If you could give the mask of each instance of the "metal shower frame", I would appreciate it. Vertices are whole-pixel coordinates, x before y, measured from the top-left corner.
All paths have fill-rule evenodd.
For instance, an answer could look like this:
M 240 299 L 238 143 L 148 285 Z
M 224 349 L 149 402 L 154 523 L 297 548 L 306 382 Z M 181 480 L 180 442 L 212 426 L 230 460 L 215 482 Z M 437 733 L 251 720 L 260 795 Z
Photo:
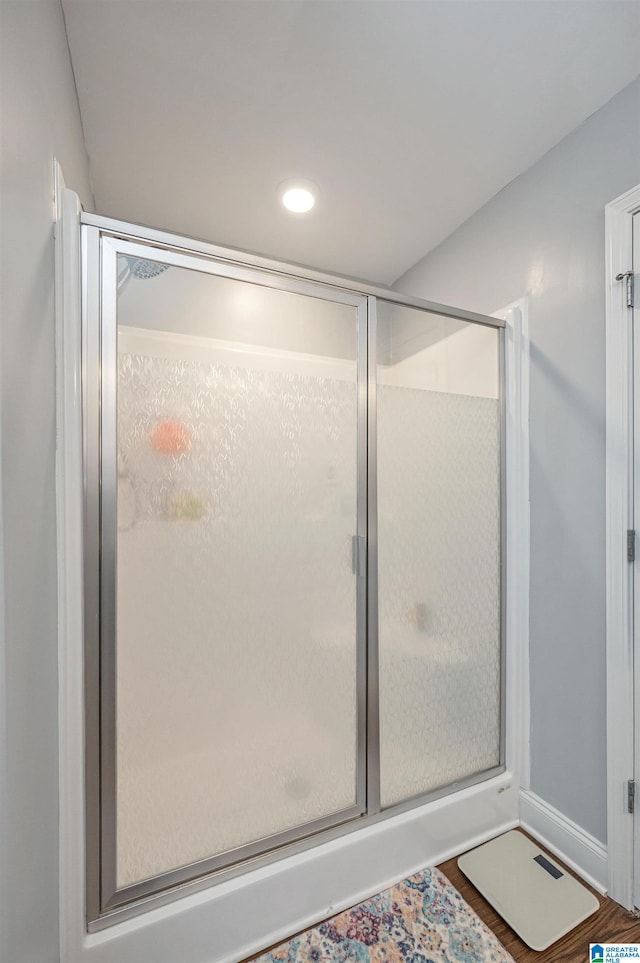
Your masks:
M 92 932 L 186 894 L 280 859 L 493 777 L 505 770 L 506 566 L 505 445 L 506 411 L 505 388 L 505 321 L 408 296 L 354 279 L 322 273 L 303 267 L 100 216 L 83 214 L 81 220 L 82 263 L 83 423 L 85 489 L 84 538 L 85 632 L 86 921 Z M 116 450 L 116 327 L 117 253 L 136 256 L 354 306 L 357 313 L 358 474 L 357 531 L 359 545 L 365 546 L 366 564 L 357 571 L 356 620 L 358 765 L 355 806 L 285 832 L 118 889 L 116 884 L 115 745 L 115 668 Z M 382 810 L 380 802 L 379 691 L 378 664 L 376 337 L 378 300 L 498 330 L 499 360 L 501 559 L 500 590 L 501 684 L 499 765 Z

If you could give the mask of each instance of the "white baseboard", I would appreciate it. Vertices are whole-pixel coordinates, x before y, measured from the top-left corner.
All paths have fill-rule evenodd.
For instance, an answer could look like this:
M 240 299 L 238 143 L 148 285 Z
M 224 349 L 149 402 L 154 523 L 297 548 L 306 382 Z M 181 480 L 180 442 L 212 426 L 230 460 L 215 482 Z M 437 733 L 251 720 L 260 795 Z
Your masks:
M 608 869 L 608 856 L 606 846 L 556 809 L 532 792 L 522 790 L 520 794 L 520 816 L 521 826 L 600 893 L 604 895 L 607 891 Z

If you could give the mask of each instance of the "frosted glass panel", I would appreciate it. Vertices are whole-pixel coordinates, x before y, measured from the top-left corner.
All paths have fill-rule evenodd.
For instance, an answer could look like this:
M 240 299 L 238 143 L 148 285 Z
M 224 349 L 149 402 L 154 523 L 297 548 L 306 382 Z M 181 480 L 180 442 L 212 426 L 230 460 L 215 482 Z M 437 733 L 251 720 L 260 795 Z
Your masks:
M 116 872 L 118 888 L 341 812 L 356 804 L 356 579 L 352 570 L 352 537 L 356 531 L 357 456 L 356 307 L 173 267 L 163 271 L 151 261 L 141 266 L 119 258 L 117 436 L 118 447 Z
M 384 807 L 498 765 L 500 752 L 500 437 L 498 390 L 498 333 L 491 329 L 437 317 L 418 310 L 378 302 L 378 504 L 381 800 Z

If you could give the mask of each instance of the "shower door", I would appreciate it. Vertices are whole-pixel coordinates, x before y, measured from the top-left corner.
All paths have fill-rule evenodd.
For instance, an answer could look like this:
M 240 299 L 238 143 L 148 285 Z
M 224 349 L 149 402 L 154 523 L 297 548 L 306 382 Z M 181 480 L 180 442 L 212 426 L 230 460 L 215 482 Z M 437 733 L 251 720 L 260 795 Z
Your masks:
M 84 227 L 85 660 L 87 919 L 95 929 L 216 878 L 223 880 L 505 771 L 504 322 L 328 276 L 114 221 L 86 216 Z
M 366 523 L 366 298 L 355 294 L 222 261 L 147 246 L 97 233 L 89 238 L 88 256 L 101 278 L 100 320 L 87 331 L 87 371 L 102 375 L 87 391 L 88 538 L 97 551 L 88 553 L 88 631 L 99 628 L 99 660 L 87 670 L 99 674 L 100 768 L 94 773 L 100 822 L 90 835 L 90 872 L 99 875 L 100 911 L 252 857 L 359 816 L 366 808 L 366 609 L 363 549 Z

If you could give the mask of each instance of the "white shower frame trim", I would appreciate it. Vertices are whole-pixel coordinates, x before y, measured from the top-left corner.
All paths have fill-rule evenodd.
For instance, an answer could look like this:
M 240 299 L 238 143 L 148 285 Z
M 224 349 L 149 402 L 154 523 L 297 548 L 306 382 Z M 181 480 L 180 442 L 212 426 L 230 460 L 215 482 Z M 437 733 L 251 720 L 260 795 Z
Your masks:
M 521 682 L 519 611 L 529 590 L 520 566 L 510 566 L 506 574 L 507 638 L 506 772 L 482 782 L 248 872 L 184 896 L 135 917 L 122 920 L 99 932 L 86 932 L 83 628 L 82 493 L 82 406 L 80 376 L 80 208 L 76 194 L 61 187 L 57 229 L 58 484 L 60 697 L 60 954 L 65 963 L 189 963 L 233 963 L 380 890 L 418 869 L 448 859 L 518 824 L 522 731 L 518 706 Z M 519 428 L 516 399 L 507 391 L 507 470 L 506 503 L 509 545 L 520 544 L 529 533 L 518 529 L 523 515 L 521 445 L 515 443 Z M 518 385 L 521 359 L 507 322 L 507 385 Z M 113 220 L 90 218 L 95 225 L 114 227 Z M 394 293 L 379 289 L 378 295 L 395 301 Z
M 507 593 L 507 638 L 517 638 L 517 683 L 507 689 L 507 719 L 517 718 L 518 750 L 521 794 L 530 790 L 530 703 L 529 636 L 530 534 L 530 479 L 529 417 L 530 372 L 529 295 L 526 294 L 493 314 L 506 321 L 506 356 L 505 389 L 507 404 L 506 457 L 507 491 L 507 542 L 506 551 L 509 562 Z

